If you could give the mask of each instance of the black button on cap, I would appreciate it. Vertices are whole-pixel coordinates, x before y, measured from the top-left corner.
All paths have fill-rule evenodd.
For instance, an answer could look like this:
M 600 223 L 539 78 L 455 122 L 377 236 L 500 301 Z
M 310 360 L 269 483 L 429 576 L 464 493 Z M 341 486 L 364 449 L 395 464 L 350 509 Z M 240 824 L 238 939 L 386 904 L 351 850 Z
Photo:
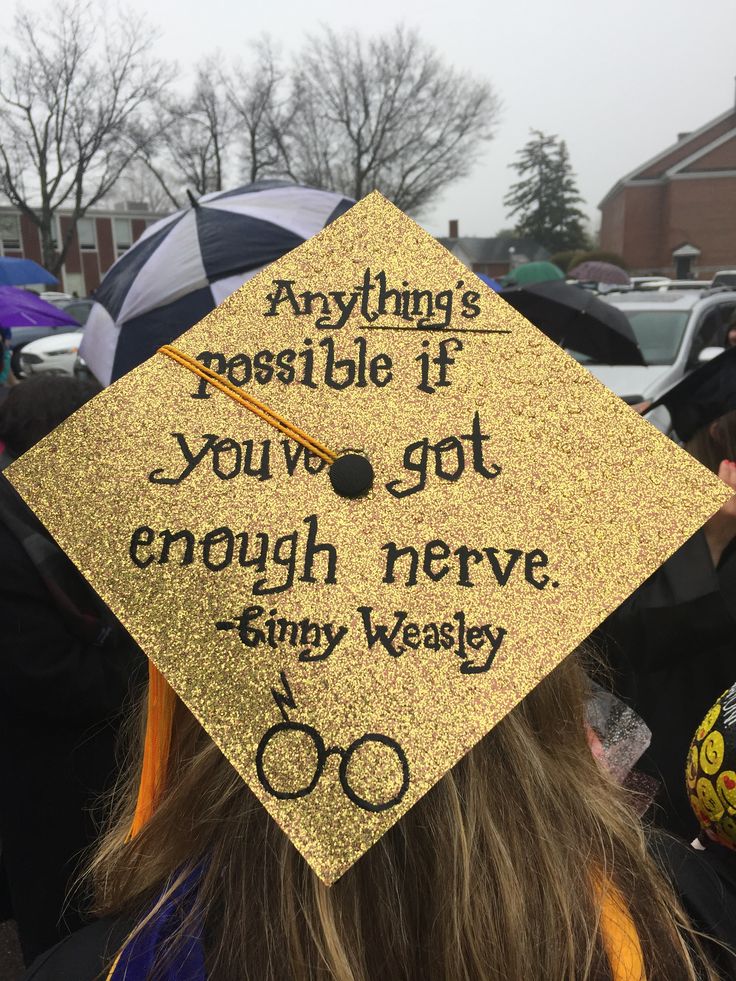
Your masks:
M 337 494 L 346 498 L 356 498 L 364 495 L 372 488 L 374 477 L 374 472 L 371 464 L 365 456 L 353 453 L 346 453 L 336 459 L 329 469 L 329 476 L 333 489 Z

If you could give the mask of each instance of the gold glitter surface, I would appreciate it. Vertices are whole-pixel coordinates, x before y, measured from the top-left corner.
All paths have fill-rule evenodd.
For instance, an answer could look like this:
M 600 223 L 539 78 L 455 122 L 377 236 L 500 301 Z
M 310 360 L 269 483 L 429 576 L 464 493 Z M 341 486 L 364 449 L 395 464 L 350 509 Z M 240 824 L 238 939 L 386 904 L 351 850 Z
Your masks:
M 635 413 L 490 290 L 417 225 L 375 192 L 309 241 L 255 277 L 175 343 L 231 379 L 255 396 L 327 447 L 361 449 L 373 464 L 376 482 L 368 495 L 351 501 L 333 492 L 325 464 L 217 391 L 205 398 L 205 382 L 159 354 L 100 394 L 7 471 L 12 482 L 180 695 L 323 881 L 333 883 L 462 756 L 729 497 L 730 490 Z M 380 301 L 381 275 L 398 296 L 384 296 L 385 312 L 371 321 Z M 417 321 L 433 304 L 433 331 Z

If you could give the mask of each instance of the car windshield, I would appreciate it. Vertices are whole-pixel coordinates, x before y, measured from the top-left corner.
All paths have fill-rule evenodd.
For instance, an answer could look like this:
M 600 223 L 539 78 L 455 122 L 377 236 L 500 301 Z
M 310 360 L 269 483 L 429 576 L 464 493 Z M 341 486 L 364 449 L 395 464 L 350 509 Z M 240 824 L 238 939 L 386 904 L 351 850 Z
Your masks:
M 689 311 L 657 310 L 628 310 L 624 307 L 619 307 L 626 316 L 633 330 L 646 363 L 650 365 L 670 365 L 675 361 L 690 314 Z
M 90 314 L 91 310 L 91 304 L 83 302 L 67 304 L 64 308 L 64 312 L 75 319 L 81 326 L 85 325 Z
M 617 308 L 625 314 L 631 326 L 645 361 L 646 365 L 669 365 L 674 363 L 679 349 L 690 314 L 689 311 L 655 310 L 636 310 L 626 309 L 623 305 Z M 586 364 L 596 363 L 593 358 L 568 349 L 577 360 Z

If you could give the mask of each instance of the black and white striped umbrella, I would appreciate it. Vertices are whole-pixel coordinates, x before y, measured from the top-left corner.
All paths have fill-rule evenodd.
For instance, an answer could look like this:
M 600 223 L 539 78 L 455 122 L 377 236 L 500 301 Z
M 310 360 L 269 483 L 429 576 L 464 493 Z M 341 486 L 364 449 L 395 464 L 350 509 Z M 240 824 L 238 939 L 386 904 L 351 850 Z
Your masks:
M 321 230 L 355 203 L 342 195 L 280 181 L 254 183 L 234 190 L 205 195 L 190 207 L 156 222 L 111 268 L 94 294 L 95 302 L 86 325 L 80 354 L 103 386 L 110 383 L 150 357 L 162 344 L 169 343 L 196 323 L 253 275 Z

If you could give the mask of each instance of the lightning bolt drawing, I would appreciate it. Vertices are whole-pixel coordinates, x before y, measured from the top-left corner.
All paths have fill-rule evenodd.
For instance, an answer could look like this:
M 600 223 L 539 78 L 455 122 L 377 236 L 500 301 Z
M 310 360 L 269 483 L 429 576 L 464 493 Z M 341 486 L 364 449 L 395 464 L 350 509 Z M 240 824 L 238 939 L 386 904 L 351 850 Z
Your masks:
M 296 703 L 293 697 L 285 672 L 281 671 L 279 674 L 283 692 L 272 687 L 271 692 L 273 698 L 284 720 L 288 722 L 289 718 L 285 708 L 296 709 Z

